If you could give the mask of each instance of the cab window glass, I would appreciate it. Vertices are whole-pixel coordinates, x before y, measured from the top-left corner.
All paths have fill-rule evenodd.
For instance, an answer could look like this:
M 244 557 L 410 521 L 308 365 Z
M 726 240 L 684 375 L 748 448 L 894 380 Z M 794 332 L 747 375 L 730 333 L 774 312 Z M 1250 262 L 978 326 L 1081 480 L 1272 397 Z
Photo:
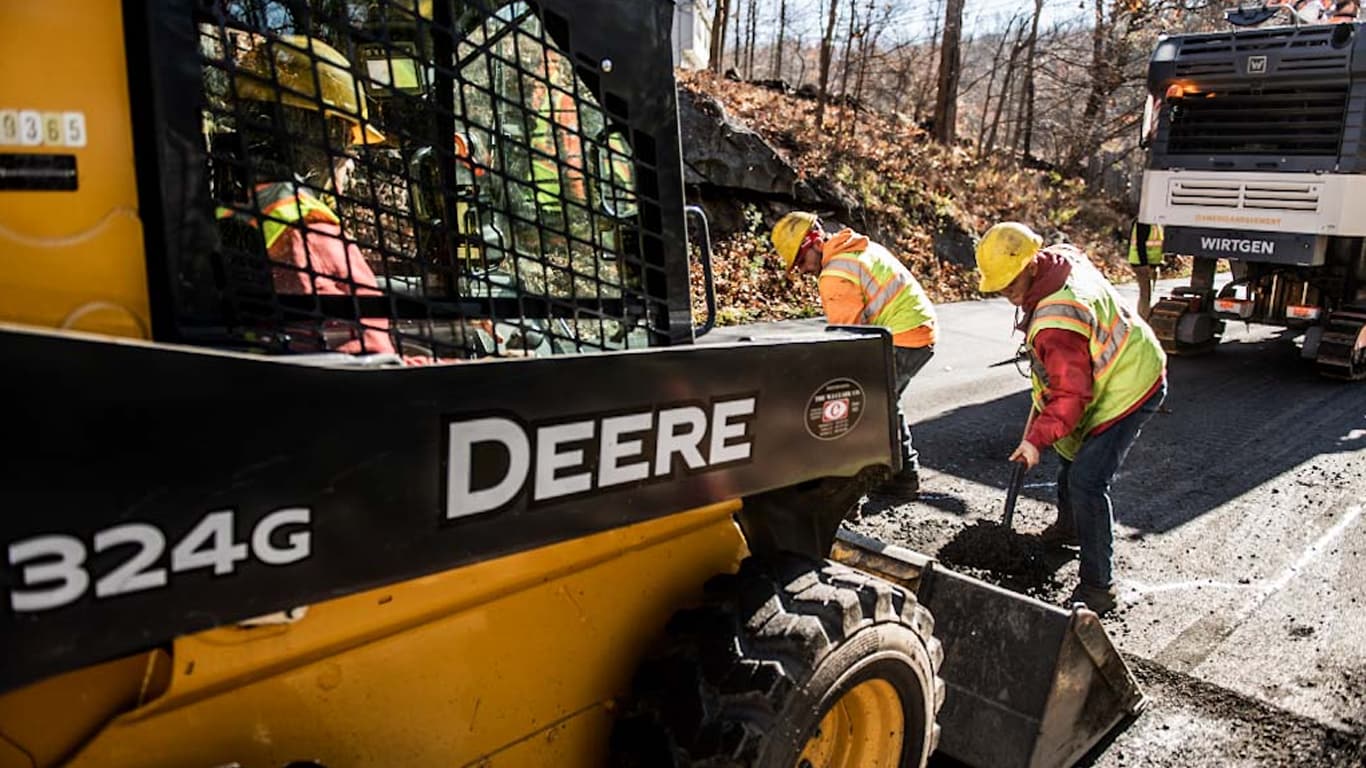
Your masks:
M 628 131 L 610 120 L 572 59 L 529 3 L 435 5 L 429 0 L 314 0 L 310 2 L 233 1 L 214 3 L 199 26 L 207 103 L 203 124 L 229 282 L 242 277 L 251 289 L 226 291 L 245 318 L 260 309 L 285 329 L 245 331 L 289 351 L 387 351 L 444 357 L 549 353 L 645 345 L 634 162 Z M 387 297 L 354 301 L 283 299 L 279 295 Z

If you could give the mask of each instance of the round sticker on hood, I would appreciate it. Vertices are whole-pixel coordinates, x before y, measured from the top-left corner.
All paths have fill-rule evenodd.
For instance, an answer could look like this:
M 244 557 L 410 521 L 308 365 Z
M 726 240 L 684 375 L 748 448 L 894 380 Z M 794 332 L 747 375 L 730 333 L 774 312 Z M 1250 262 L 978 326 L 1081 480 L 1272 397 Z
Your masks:
M 856 426 L 863 413 L 865 401 L 864 391 L 858 383 L 850 379 L 842 378 L 826 382 L 809 399 L 805 417 L 806 428 L 812 436 L 822 440 L 834 440 L 842 437 Z

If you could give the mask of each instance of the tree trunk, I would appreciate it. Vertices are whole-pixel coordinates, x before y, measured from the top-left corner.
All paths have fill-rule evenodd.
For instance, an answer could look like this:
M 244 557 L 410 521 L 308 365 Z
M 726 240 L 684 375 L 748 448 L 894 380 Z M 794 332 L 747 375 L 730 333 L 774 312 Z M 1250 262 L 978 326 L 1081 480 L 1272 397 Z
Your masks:
M 978 157 L 983 156 L 986 150 L 986 139 L 991 109 L 992 96 L 1003 52 L 1008 41 L 1016 19 L 1012 16 L 1000 37 L 994 55 L 983 102 L 982 116 L 978 133 Z M 1008 89 L 1008 79 L 1003 86 L 1003 90 Z M 1008 67 L 1005 74 L 1008 78 L 1009 74 Z
M 851 13 L 847 29 L 847 35 L 842 56 L 840 82 L 840 95 L 845 98 L 848 94 L 848 84 L 851 62 L 851 51 L 853 42 L 858 35 L 858 17 L 856 0 L 849 0 L 849 6 Z
M 1029 157 L 1032 151 L 1033 130 L 1035 119 L 1035 83 L 1037 34 L 1044 3 L 1044 0 L 1036 0 L 1026 51 L 1024 91 L 1024 116 L 1022 148 L 1024 157 Z
M 725 49 L 725 28 L 727 20 L 728 5 L 727 0 L 713 0 L 715 4 L 711 27 L 712 35 L 709 53 L 709 67 L 713 73 L 721 73 L 723 69 L 723 60 Z
M 854 103 L 861 103 L 867 70 L 871 59 L 876 55 L 876 47 L 883 25 L 874 25 L 873 19 L 874 5 L 874 0 L 869 0 L 865 10 L 865 20 L 860 37 L 857 67 L 854 90 Z
M 745 65 L 746 79 L 754 80 L 754 62 L 757 30 L 758 0 L 750 0 L 748 14 L 747 51 Z
M 905 93 L 912 83 L 911 72 L 914 66 L 915 59 L 908 50 L 901 58 L 896 74 L 896 80 L 893 92 L 893 112 L 898 114 L 901 110 L 903 98 Z M 915 119 L 919 120 L 917 114 Z
M 1073 158 L 1069 158 L 1072 164 L 1089 155 L 1095 147 L 1096 137 L 1099 133 L 1099 126 L 1104 116 L 1104 105 L 1109 79 L 1109 63 L 1106 59 L 1104 44 L 1107 32 L 1105 22 L 1105 0 L 1094 0 L 1094 24 L 1092 32 L 1092 49 L 1091 84 L 1082 117 L 1082 132 L 1083 140 L 1076 145 Z
M 1013 96 L 1012 86 L 1013 76 L 1021 49 L 1021 37 L 1023 33 L 1023 24 L 1016 32 L 1016 36 L 1011 46 L 1010 56 L 1005 68 L 1005 73 L 1002 86 L 990 128 L 987 133 L 986 143 L 988 151 L 994 150 L 996 146 L 999 126 L 1003 112 L 1007 112 Z
M 930 79 L 927 75 L 919 80 L 915 99 L 914 120 L 918 123 L 922 120 L 928 96 L 928 90 Z M 936 5 L 936 11 L 931 36 L 932 43 L 929 58 L 930 62 L 936 61 L 938 57 L 943 15 L 937 11 L 943 6 Z
M 939 72 L 934 119 L 934 137 L 942 143 L 949 144 L 956 141 L 957 93 L 961 70 L 961 35 L 964 0 L 948 0 L 945 15 L 944 31 L 939 66 Z
M 728 0 L 735 2 L 734 27 L 733 68 L 738 74 L 741 70 L 744 38 L 743 39 L 742 19 L 743 15 L 740 0 Z
M 816 126 L 818 130 L 824 127 L 825 110 L 828 99 L 828 89 L 833 43 L 833 37 L 838 18 L 838 0 L 830 0 L 828 17 L 826 27 L 820 44 L 818 98 L 816 118 Z
M 777 37 L 773 58 L 773 67 L 774 77 L 779 80 L 783 80 L 783 49 L 786 35 L 787 19 L 787 0 L 780 0 Z

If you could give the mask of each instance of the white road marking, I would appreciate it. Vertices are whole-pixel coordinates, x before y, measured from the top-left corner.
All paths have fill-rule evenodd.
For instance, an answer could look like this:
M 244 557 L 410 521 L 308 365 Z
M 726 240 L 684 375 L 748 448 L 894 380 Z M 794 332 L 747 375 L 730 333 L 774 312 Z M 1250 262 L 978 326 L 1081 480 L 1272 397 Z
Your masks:
M 1124 596 L 1129 599 L 1146 595 L 1189 590 L 1199 588 L 1210 588 L 1255 591 L 1259 601 L 1284 588 L 1295 576 L 1306 568 L 1326 550 L 1331 543 L 1362 516 L 1363 506 L 1351 506 L 1340 520 L 1327 530 L 1273 579 L 1252 581 L 1247 584 L 1210 579 L 1202 579 L 1156 584 L 1149 584 L 1129 580 L 1125 581 Z

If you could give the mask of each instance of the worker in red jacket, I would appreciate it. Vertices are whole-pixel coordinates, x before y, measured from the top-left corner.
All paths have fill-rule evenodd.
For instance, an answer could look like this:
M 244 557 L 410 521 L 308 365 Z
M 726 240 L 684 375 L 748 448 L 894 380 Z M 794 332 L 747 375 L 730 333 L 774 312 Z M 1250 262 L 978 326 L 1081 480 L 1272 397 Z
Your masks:
M 993 226 L 980 241 L 976 253 L 982 293 L 999 292 L 1023 311 L 1019 329 L 1025 333 L 1031 367 L 1033 417 L 1026 434 L 1009 459 L 1033 467 L 1039 463 L 1041 450 L 1053 446 L 1062 461 L 1058 477 L 1058 520 L 1043 533 L 1046 541 L 1080 546 L 1080 582 L 1068 603 L 1084 603 L 1099 614 L 1115 609 L 1118 600 L 1113 578 L 1113 509 L 1109 488 L 1142 427 L 1159 408 L 1166 394 L 1166 358 L 1152 329 L 1120 300 L 1113 287 L 1077 248 L 1064 244 L 1042 247 L 1042 238 L 1022 223 L 1010 222 Z
M 239 128 L 250 156 L 245 164 L 254 171 L 249 199 L 218 208 L 218 218 L 237 220 L 260 229 L 269 257 L 274 288 L 280 294 L 381 295 L 374 272 L 355 243 L 344 231 L 333 200 L 347 189 L 359 147 L 384 141 L 384 136 L 370 123 L 363 90 L 355 80 L 348 59 L 322 40 L 288 34 L 277 41 L 263 41 L 244 55 L 232 83 L 241 112 L 249 117 Z M 368 318 L 358 321 L 328 320 L 315 324 L 320 346 L 327 350 L 354 354 L 395 353 L 387 318 Z

